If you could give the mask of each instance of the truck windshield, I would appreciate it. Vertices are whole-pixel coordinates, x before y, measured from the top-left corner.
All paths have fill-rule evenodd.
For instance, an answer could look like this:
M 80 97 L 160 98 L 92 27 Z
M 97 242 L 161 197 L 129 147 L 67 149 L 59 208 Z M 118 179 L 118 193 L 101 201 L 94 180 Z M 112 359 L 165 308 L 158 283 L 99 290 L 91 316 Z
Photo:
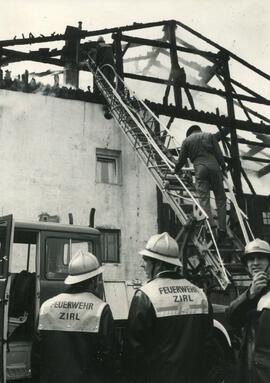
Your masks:
M 68 266 L 70 261 L 74 255 L 79 249 L 93 253 L 94 253 L 94 245 L 92 241 L 90 241 L 68 238 L 58 238 L 55 237 L 51 238 L 47 238 L 46 243 L 46 278 L 51 279 L 64 280 L 68 273 Z

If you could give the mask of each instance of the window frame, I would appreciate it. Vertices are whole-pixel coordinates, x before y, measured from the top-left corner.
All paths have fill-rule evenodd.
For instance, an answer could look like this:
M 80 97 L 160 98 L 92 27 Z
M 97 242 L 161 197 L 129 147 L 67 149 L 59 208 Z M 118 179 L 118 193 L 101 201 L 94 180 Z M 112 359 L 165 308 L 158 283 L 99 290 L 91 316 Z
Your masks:
M 11 274 L 17 273 L 19 272 L 16 268 L 18 260 L 18 256 L 17 251 L 19 251 L 19 246 L 17 250 L 17 245 L 23 245 L 27 246 L 27 249 L 20 248 L 24 252 L 23 259 L 25 262 L 25 267 L 19 271 L 25 270 L 29 272 L 36 272 L 37 268 L 37 263 L 39 240 L 39 232 L 33 229 L 24 229 L 15 227 L 12 248 L 12 252 L 9 264 L 9 270 Z M 34 270 L 30 271 L 30 267 L 34 267 Z
M 57 235 L 47 235 L 44 241 L 44 269 L 43 271 L 44 275 L 44 279 L 48 281 L 64 281 L 68 274 L 68 269 L 69 261 L 68 263 L 64 263 L 64 248 L 65 242 L 67 243 L 69 247 L 72 246 L 72 241 L 89 242 L 87 243 L 91 242 L 92 246 L 92 251 L 95 256 L 96 256 L 97 250 L 96 244 L 94 240 L 93 239 L 74 236 L 72 235 L 61 235 L 61 233 Z M 47 250 L 47 244 L 51 239 L 59 241 L 59 240 L 63 240 L 62 245 L 63 243 L 62 265 L 67 269 L 67 273 L 57 272 L 52 272 L 48 270 L 49 258 Z
M 121 252 L 121 230 L 119 229 L 106 228 L 102 227 L 97 227 L 101 234 L 100 242 L 101 244 L 101 262 L 104 264 L 120 264 L 121 262 L 120 256 Z M 115 234 L 116 236 L 116 250 L 117 258 L 114 260 L 108 260 L 108 255 L 107 257 L 108 251 L 108 242 L 106 247 L 106 243 L 104 244 L 103 241 L 106 240 L 106 234 Z M 105 250 L 106 254 L 104 254 L 104 246 L 105 244 Z
M 262 215 L 263 225 L 268 226 L 270 226 L 270 210 L 266 211 L 262 211 Z
M 117 150 L 108 149 L 96 148 L 96 183 L 108 184 L 113 185 L 122 185 L 122 168 L 121 151 Z M 115 173 L 116 181 L 111 183 L 109 179 L 108 182 L 102 181 L 104 180 L 99 179 L 98 174 L 98 163 L 103 161 L 100 160 L 102 159 L 106 160 L 109 164 L 110 160 L 115 162 L 115 166 L 116 168 Z

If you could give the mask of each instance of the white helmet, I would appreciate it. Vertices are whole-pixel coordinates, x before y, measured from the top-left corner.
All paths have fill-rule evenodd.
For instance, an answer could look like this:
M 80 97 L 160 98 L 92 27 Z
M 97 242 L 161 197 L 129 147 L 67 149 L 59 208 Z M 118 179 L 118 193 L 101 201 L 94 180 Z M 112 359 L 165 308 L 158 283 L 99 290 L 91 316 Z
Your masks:
M 264 253 L 269 255 L 270 257 L 270 246 L 267 242 L 262 240 L 258 238 L 256 238 L 256 239 L 250 242 L 245 246 L 244 255 L 246 255 L 254 253 Z
M 176 266 L 183 266 L 179 258 L 179 251 L 177 242 L 166 232 L 163 233 L 151 236 L 146 245 L 145 249 L 140 251 L 139 254 L 152 258 L 157 259 Z
M 101 267 L 97 258 L 91 253 L 87 252 L 83 252 L 80 248 L 76 253 L 72 259 L 69 264 L 69 274 L 65 280 L 65 284 L 69 285 L 78 283 L 83 281 L 94 277 L 103 272 L 103 268 Z

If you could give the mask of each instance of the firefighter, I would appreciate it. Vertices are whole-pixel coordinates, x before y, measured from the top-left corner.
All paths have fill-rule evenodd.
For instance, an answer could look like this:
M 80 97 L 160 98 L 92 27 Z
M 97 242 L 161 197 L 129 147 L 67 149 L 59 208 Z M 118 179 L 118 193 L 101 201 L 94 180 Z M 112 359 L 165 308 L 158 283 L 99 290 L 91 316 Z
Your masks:
M 87 383 L 92 382 L 97 383 L 114 381 L 113 375 L 114 347 L 114 322 L 109 305 L 102 301 L 99 297 L 102 270 L 96 257 L 92 254 L 79 250 L 71 260 L 69 266 L 69 274 L 65 280 L 65 284 L 69 286 L 66 292 L 60 294 L 44 302 L 40 310 L 38 330 L 33 343 L 32 352 L 32 374 L 34 382 L 47 383 Z
M 114 86 L 114 82 L 115 72 L 114 74 L 115 63 L 112 45 L 106 43 L 103 37 L 99 37 L 97 41 L 98 42 L 97 49 L 96 59 L 95 59 L 97 67 L 101 68 L 100 69 L 103 73 L 112 86 Z
M 247 244 L 243 256 L 243 260 L 247 266 L 252 279 L 250 287 L 241 295 L 230 304 L 227 313 L 228 320 L 231 325 L 237 329 L 244 328 L 242 346 L 240 354 L 240 361 L 238 379 L 238 383 L 266 383 L 270 382 L 270 267 L 270 245 L 265 241 L 257 238 Z
M 113 49 L 111 44 L 107 44 L 102 36 L 97 39 L 97 43 L 98 41 L 96 56 L 95 60 L 97 67 L 101 70 L 105 77 L 112 87 L 115 87 L 115 82 L 114 84 L 115 76 L 115 63 Z M 104 117 L 111 120 L 112 116 L 106 102 L 103 108 L 104 113 Z M 99 94 L 99 91 L 96 82 L 94 84 L 94 92 Z
M 185 279 L 179 274 L 178 270 L 181 265 L 178 257 L 179 253 L 177 242 L 166 232 L 161 234 L 153 235 L 146 244 L 146 248 L 138 253 L 143 256 L 145 273 L 150 280 L 134 294 L 131 304 L 128 319 L 127 362 L 129 372 L 134 382 L 143 383 L 191 383 L 203 382 L 205 346 L 209 338 L 213 325 L 212 316 L 209 312 L 210 307 L 207 299 L 202 290 Z
M 209 218 L 210 225 L 214 228 L 216 226 L 213 220 L 210 203 L 210 188 L 214 193 L 217 207 L 218 223 L 218 230 L 217 239 L 219 243 L 226 239 L 226 196 L 223 184 L 223 177 L 222 172 L 226 175 L 224 159 L 218 143 L 214 135 L 210 133 L 203 132 L 199 126 L 193 125 L 187 130 L 186 137 L 182 144 L 180 154 L 175 167 L 175 172 L 179 173 L 189 157 L 194 166 L 196 183 L 196 188 L 200 204 L 205 211 Z

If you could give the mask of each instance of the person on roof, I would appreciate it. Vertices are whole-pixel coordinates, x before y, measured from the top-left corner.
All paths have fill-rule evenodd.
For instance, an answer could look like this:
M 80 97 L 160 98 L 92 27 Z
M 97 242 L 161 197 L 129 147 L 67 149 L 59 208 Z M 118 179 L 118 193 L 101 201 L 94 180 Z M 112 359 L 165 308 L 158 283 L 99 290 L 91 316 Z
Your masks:
M 79 250 L 71 260 L 69 266 L 69 274 L 64 283 L 69 286 L 68 290 L 44 302 L 41 307 L 38 324 L 38 331 L 35 337 L 32 348 L 32 378 L 35 383 L 93 383 L 114 382 L 114 367 L 115 353 L 114 349 L 115 341 L 113 316 L 109 305 L 99 298 L 100 278 L 103 271 L 96 257 L 92 254 Z
M 97 49 L 96 58 L 95 60 L 96 64 L 100 69 L 103 73 L 112 86 L 114 85 L 114 79 L 115 75 L 114 73 L 115 63 L 113 50 L 112 45 L 105 42 L 104 37 L 100 36 L 97 41 Z
M 212 228 L 216 226 L 212 216 L 210 201 L 210 190 L 213 190 L 215 197 L 217 209 L 218 223 L 218 233 L 217 238 L 218 242 L 222 242 L 226 237 L 226 196 L 223 183 L 223 173 L 226 175 L 224 158 L 214 134 L 202 132 L 200 126 L 194 125 L 187 130 L 186 137 L 182 144 L 179 157 L 175 167 L 175 172 L 179 174 L 182 168 L 186 164 L 188 157 L 194 165 L 196 184 L 196 188 L 198 195 L 199 203 L 209 217 L 209 221 Z
M 128 370 L 135 382 L 142 383 L 192 383 L 203 382 L 205 363 L 205 347 L 211 333 L 213 324 L 210 305 L 203 291 L 181 276 L 178 271 L 181 264 L 179 258 L 179 252 L 177 243 L 167 232 L 151 236 L 145 249 L 139 252 L 143 257 L 145 273 L 150 280 L 136 292 L 132 300 L 129 312 L 128 321 L 127 360 Z
M 111 44 L 107 44 L 102 36 L 100 36 L 97 41 L 97 47 L 95 61 L 97 68 L 99 68 L 111 86 L 115 88 L 115 82 L 114 84 L 115 76 L 115 62 L 113 49 Z M 104 117 L 107 119 L 111 119 L 112 117 L 108 107 L 105 102 L 104 109 Z M 94 81 L 94 93 L 99 94 L 100 92 L 97 85 L 96 81 Z M 110 86 L 108 84 L 106 89 L 108 90 Z
M 258 238 L 248 243 L 245 248 L 243 256 L 243 261 L 247 267 L 252 279 L 250 286 L 247 290 L 230 304 L 227 313 L 228 322 L 237 329 L 244 329 L 240 358 L 239 371 L 237 379 L 238 383 L 266 383 L 270 382 L 270 290 L 270 245 L 265 241 Z

